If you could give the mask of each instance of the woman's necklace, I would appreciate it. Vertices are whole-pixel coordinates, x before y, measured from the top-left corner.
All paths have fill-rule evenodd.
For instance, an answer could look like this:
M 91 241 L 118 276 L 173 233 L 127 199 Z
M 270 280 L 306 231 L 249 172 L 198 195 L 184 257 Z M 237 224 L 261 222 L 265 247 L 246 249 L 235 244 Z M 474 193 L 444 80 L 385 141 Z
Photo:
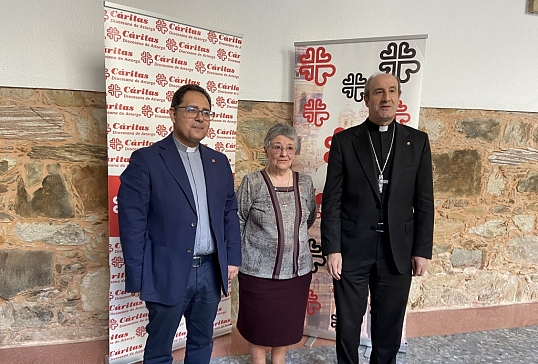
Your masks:
M 290 191 L 290 182 L 292 173 L 291 170 L 288 170 L 288 179 L 286 189 L 285 193 Z M 266 168 L 266 172 L 269 177 L 270 180 L 272 185 L 273 185 L 274 190 L 278 192 L 278 190 L 272 178 L 270 173 L 269 172 L 268 168 Z

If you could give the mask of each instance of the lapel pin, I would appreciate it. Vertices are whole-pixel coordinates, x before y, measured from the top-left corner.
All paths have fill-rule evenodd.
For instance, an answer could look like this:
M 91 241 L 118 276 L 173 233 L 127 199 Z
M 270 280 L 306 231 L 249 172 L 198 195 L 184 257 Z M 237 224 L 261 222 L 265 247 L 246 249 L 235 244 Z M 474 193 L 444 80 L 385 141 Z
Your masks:
M 412 144 L 408 141 L 407 144 L 408 146 Z
M 213 162 L 211 163 L 215 163 L 215 159 L 210 160 Z

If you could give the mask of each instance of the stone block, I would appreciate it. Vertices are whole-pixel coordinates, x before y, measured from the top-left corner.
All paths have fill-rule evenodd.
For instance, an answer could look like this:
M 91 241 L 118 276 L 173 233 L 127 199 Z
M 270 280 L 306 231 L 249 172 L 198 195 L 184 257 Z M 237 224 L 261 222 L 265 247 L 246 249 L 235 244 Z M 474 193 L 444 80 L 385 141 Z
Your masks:
M 421 117 L 419 121 L 421 129 L 427 133 L 432 144 L 436 143 L 441 141 L 441 137 L 443 133 L 446 128 L 446 126 L 442 121 L 437 119 L 429 120 L 425 120 Z
M 533 148 L 512 148 L 505 150 L 491 153 L 488 157 L 488 161 L 493 165 L 497 165 L 501 166 L 506 165 L 518 165 L 522 164 L 531 163 L 538 161 L 538 150 Z
M 538 264 L 538 236 L 521 236 L 508 241 L 506 249 L 506 256 L 513 261 L 517 261 L 526 262 L 530 264 Z
M 524 205 L 524 210 L 528 212 L 538 212 L 538 202 L 536 201 L 527 201 Z
M 449 238 L 455 235 L 461 234 L 464 230 L 464 224 L 462 221 L 458 221 L 447 219 L 443 219 L 440 218 L 436 219 L 435 218 L 434 235 L 435 240 L 443 238 Z
M 514 215 L 512 219 L 514 223 L 519 229 L 520 231 L 525 232 L 531 232 L 534 228 L 534 216 L 532 215 Z
M 463 196 L 479 196 L 481 192 L 482 164 L 482 159 L 477 150 L 457 150 L 450 153 L 436 154 L 431 155 L 434 168 L 434 188 L 436 195 Z
M 492 119 L 471 118 L 463 120 L 457 123 L 456 128 L 457 131 L 464 134 L 467 138 L 472 139 L 481 139 L 487 142 L 492 142 L 498 139 L 501 130 L 501 126 L 498 120 Z
M 8 156 L 0 156 L 0 175 L 5 173 L 12 169 L 12 168 L 18 164 L 18 160 Z
M 495 214 L 507 214 L 511 212 L 511 208 L 509 206 L 503 205 L 494 205 L 490 207 L 489 212 Z
M 76 121 L 76 128 L 79 139 L 85 143 L 89 143 L 98 144 L 106 143 L 106 110 L 100 110 L 101 112 L 99 114 L 98 109 L 94 109 L 92 113 L 88 113 L 86 112 L 78 114 Z M 95 116 L 100 117 L 96 120 Z
M 31 158 L 38 159 L 49 159 L 59 161 L 84 162 L 90 160 L 94 160 L 107 161 L 107 151 L 105 145 L 95 145 L 81 143 L 77 144 L 67 144 L 59 146 L 34 146 L 28 154 Z
M 0 108 L 0 139 L 35 141 L 62 141 L 70 138 L 70 135 L 63 131 L 63 126 L 65 122 L 62 116 L 54 110 L 46 107 L 17 108 L 13 107 Z
M 55 218 L 70 218 L 74 217 L 74 208 L 71 194 L 68 190 L 66 185 L 61 175 L 57 174 L 50 174 L 42 181 L 42 187 L 37 190 L 31 199 L 21 180 L 18 185 L 15 207 L 15 211 L 21 216 L 26 217 L 32 217 L 43 216 Z
M 529 123 L 522 121 L 513 121 L 507 125 L 504 133 L 503 142 L 512 146 L 527 146 L 530 138 L 531 125 Z
M 477 297 L 480 293 L 484 291 L 489 287 L 493 287 L 498 279 L 498 273 L 490 271 L 478 271 L 473 276 L 465 285 L 466 290 L 467 290 L 473 295 Z
M 56 105 L 62 107 L 78 107 L 86 105 L 86 101 L 84 97 L 84 93 L 79 91 L 59 90 L 46 90 L 45 95 L 48 103 Z
M 52 310 L 50 305 L 44 304 L 35 303 L 33 304 L 27 304 L 15 310 L 14 315 L 17 322 L 21 325 L 28 327 L 40 327 L 51 322 L 54 316 L 54 312 Z
M 110 277 L 108 269 L 102 268 L 95 272 L 86 274 L 86 275 L 82 281 L 81 288 L 81 294 L 84 311 L 108 311 L 109 295 L 109 287 Z
M 30 100 L 35 99 L 37 93 L 34 89 L 24 88 L 8 88 L 0 87 L 0 106 L 14 106 L 19 103 L 23 102 L 28 104 Z
M 487 238 L 491 238 L 502 235 L 506 234 L 506 226 L 504 220 L 490 220 L 480 225 L 473 227 L 469 229 L 469 233 L 479 235 Z
M 477 301 L 482 304 L 496 305 L 501 303 L 501 291 L 499 288 L 495 287 L 488 287 L 483 291 L 479 293 L 477 297 Z
M 529 172 L 525 178 L 520 181 L 516 189 L 520 192 L 538 192 L 538 172 L 536 171 L 529 171 Z
M 42 180 L 43 170 L 43 162 L 39 160 L 32 160 L 24 164 L 26 171 L 26 186 L 29 187 L 39 184 Z
M 14 230 L 15 236 L 21 240 L 26 242 L 41 241 L 48 244 L 61 246 L 66 245 L 83 245 L 88 243 L 89 239 L 85 234 L 80 225 L 72 223 L 60 224 L 32 223 L 16 223 Z
M 498 196 L 502 196 L 504 192 L 507 183 L 503 177 L 502 173 L 498 170 L 500 169 L 495 169 L 490 175 L 488 179 L 487 186 L 487 190 L 490 194 Z
M 437 242 L 434 241 L 433 248 L 433 254 L 437 255 L 445 253 L 449 251 L 452 247 L 453 246 L 447 243 Z
M 54 285 L 54 276 L 53 272 L 54 266 L 54 253 L 45 251 L 4 250 L 0 250 L 0 296 L 6 299 L 9 299 L 24 291 L 33 290 L 38 288 L 47 287 Z
M 10 222 L 14 220 L 14 218 L 11 214 L 4 212 L 0 212 L 0 222 Z M 0 243 L 3 241 L 4 237 L 2 237 L 4 236 L 0 237 Z
M 523 294 L 522 290 L 526 287 L 526 283 L 519 277 L 515 275 L 510 275 L 502 287 L 501 294 L 501 303 L 512 303 L 517 302 L 518 298 L 522 299 Z
M 473 217 L 469 215 L 463 214 L 465 213 L 454 212 L 450 212 L 447 214 L 447 218 L 450 219 L 455 220 L 468 221 L 473 219 Z
M 106 163 L 98 164 L 92 164 L 94 163 L 83 166 L 74 166 L 71 170 L 72 176 L 72 182 L 78 193 L 78 195 L 82 200 L 85 214 L 92 212 L 106 211 L 108 206 L 108 190 L 107 186 L 108 180 L 108 171 Z
M 477 205 L 471 206 L 465 209 L 465 214 L 473 216 L 471 215 L 474 215 L 483 216 L 487 214 L 487 209 L 486 205 L 482 204 Z
M 458 268 L 464 268 L 471 267 L 480 268 L 482 261 L 482 250 L 474 250 L 454 249 L 450 259 L 453 267 Z

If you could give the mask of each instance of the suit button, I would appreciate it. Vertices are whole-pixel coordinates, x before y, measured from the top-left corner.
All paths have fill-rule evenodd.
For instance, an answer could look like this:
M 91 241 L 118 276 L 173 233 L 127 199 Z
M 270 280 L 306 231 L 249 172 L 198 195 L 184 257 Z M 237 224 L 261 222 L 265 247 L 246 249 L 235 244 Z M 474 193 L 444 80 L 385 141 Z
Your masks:
M 189 248 L 185 251 L 190 254 L 191 252 L 192 254 L 192 249 Z
M 191 222 L 190 226 L 193 227 L 197 226 L 196 225 L 196 223 L 195 222 Z

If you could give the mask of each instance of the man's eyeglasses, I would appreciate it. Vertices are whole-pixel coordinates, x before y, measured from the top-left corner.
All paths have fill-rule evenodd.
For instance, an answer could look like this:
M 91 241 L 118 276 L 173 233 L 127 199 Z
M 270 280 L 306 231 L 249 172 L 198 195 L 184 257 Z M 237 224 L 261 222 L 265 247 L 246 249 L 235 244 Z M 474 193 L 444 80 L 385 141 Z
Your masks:
M 187 117 L 196 118 L 200 112 L 202 115 L 202 119 L 205 121 L 212 121 L 215 115 L 215 112 L 208 110 L 199 110 L 198 108 L 191 106 L 186 106 L 182 107 L 178 106 L 174 108 L 177 109 L 185 109 L 185 114 Z
M 278 154 L 279 155 L 283 153 L 283 151 L 286 151 L 288 155 L 292 155 L 294 154 L 296 150 L 295 147 L 291 146 L 289 146 L 285 147 L 277 144 L 270 147 L 270 148 L 274 154 Z

